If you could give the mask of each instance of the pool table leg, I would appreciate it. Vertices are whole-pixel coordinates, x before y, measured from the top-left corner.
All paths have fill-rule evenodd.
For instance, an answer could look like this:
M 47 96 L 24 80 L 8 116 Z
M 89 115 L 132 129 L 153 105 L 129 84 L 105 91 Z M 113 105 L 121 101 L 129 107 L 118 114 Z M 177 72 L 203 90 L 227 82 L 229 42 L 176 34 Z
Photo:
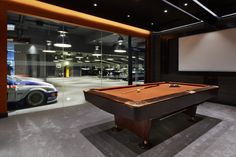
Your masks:
M 143 142 L 144 145 L 148 145 L 149 143 L 149 135 L 151 127 L 151 120 L 147 119 L 143 120 L 133 120 L 125 118 L 115 115 L 115 124 L 120 128 L 126 128 L 133 132 L 141 138 L 142 138 Z
M 190 107 L 185 111 L 184 112 L 184 113 L 190 116 L 192 121 L 195 121 L 196 119 L 196 115 L 197 105 L 195 105 Z
M 118 132 L 123 130 L 123 129 L 116 125 L 111 129 L 114 131 Z

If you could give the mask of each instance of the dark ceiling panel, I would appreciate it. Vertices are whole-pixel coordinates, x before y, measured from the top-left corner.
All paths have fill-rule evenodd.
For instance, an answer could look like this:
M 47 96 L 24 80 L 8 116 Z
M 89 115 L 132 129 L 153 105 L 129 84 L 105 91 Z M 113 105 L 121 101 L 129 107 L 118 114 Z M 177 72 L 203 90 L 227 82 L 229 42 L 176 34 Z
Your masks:
M 153 31 L 160 31 L 193 23 L 198 22 L 202 20 L 207 24 L 216 28 L 218 27 L 219 19 L 215 17 L 201 7 L 192 0 L 62 0 L 58 1 L 44 0 L 39 0 L 41 1 L 77 11 L 82 12 L 100 17 L 127 24 L 146 29 Z M 236 12 L 236 0 L 226 0 L 222 1 L 216 0 L 198 0 L 205 5 L 219 16 Z M 96 2 L 97 6 L 93 6 Z M 167 9 L 167 13 L 163 12 Z M 131 17 L 126 17 L 129 15 Z M 169 3 L 174 5 L 167 4 Z
M 205 10 L 200 6 L 196 3 L 191 0 L 170 0 L 168 1 L 174 4 L 180 8 L 184 10 L 192 15 L 193 15 L 203 21 L 209 24 L 214 25 L 217 23 L 217 18 L 215 17 Z
M 236 0 L 199 0 L 200 2 L 219 16 L 223 16 L 229 14 L 236 13 Z
M 182 12 L 181 12 L 165 3 L 160 0 L 148 0 L 150 1 L 142 0 L 121 0 L 117 1 L 113 0 L 96 0 L 92 1 L 84 0 L 63 0 L 57 1 L 41 0 L 41 1 L 49 3 L 74 10 L 82 12 L 112 20 L 151 30 L 156 31 L 166 28 L 175 27 L 191 23 L 196 21 L 196 20 Z M 97 3 L 97 7 L 92 6 L 95 3 Z M 164 14 L 164 10 L 168 10 L 168 12 Z M 130 16 L 129 18 L 127 17 L 128 13 Z

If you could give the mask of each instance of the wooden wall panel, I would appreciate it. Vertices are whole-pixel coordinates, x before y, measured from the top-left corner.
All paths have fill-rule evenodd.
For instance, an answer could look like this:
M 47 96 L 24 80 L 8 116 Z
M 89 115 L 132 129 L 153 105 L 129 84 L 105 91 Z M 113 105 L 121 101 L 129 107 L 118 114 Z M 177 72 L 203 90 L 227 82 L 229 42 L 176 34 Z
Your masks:
M 6 86 L 7 78 L 6 80 L 7 72 L 7 14 L 6 10 L 2 9 L 0 9 L 0 117 L 3 117 L 7 116 L 7 84 Z

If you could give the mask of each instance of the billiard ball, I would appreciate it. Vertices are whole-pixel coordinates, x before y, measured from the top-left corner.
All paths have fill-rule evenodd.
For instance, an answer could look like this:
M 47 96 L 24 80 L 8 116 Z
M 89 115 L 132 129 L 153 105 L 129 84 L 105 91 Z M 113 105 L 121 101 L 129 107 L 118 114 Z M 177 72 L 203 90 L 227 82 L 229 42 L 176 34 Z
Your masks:
M 137 89 L 138 94 L 141 90 L 139 89 Z
M 178 84 L 169 84 L 169 87 L 180 87 L 180 85 Z

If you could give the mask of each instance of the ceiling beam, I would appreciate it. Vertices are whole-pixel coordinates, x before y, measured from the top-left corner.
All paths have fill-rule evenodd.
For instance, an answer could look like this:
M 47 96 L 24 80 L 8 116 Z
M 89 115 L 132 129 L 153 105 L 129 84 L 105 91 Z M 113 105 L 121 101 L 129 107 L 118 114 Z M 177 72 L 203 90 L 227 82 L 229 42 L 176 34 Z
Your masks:
M 196 20 L 204 22 L 210 26 L 208 27 L 217 27 L 219 18 L 215 13 L 216 16 L 213 16 L 214 13 L 206 10 L 206 6 L 204 9 L 203 6 L 204 5 L 198 5 L 201 3 L 195 3 L 199 1 L 195 1 L 194 3 L 198 9 L 199 11 L 194 10 L 188 11 L 187 12 L 187 8 L 186 8 L 179 6 L 179 2 L 177 1 L 171 1 L 170 3 L 170 0 L 162 0 L 162 1 L 178 10 L 182 12 Z M 192 4 L 194 0 L 186 0 L 186 3 Z
M 176 9 L 182 12 L 195 19 L 196 20 L 200 21 L 202 20 L 192 14 L 179 7 L 173 3 L 172 3 L 167 0 L 162 0 L 162 1 Z
M 81 26 L 99 29 L 102 30 L 108 31 L 135 36 L 146 38 L 149 38 L 151 33 L 150 31 L 136 27 L 121 23 L 102 18 L 87 14 L 80 12 L 75 11 L 68 9 L 45 3 L 35 0 L 11 0 L 9 1 L 0 1 L 0 9 L 12 12 L 15 12 L 23 14 L 35 16 L 43 18 L 57 20 L 57 21 L 61 21 L 64 23 L 77 26 Z

